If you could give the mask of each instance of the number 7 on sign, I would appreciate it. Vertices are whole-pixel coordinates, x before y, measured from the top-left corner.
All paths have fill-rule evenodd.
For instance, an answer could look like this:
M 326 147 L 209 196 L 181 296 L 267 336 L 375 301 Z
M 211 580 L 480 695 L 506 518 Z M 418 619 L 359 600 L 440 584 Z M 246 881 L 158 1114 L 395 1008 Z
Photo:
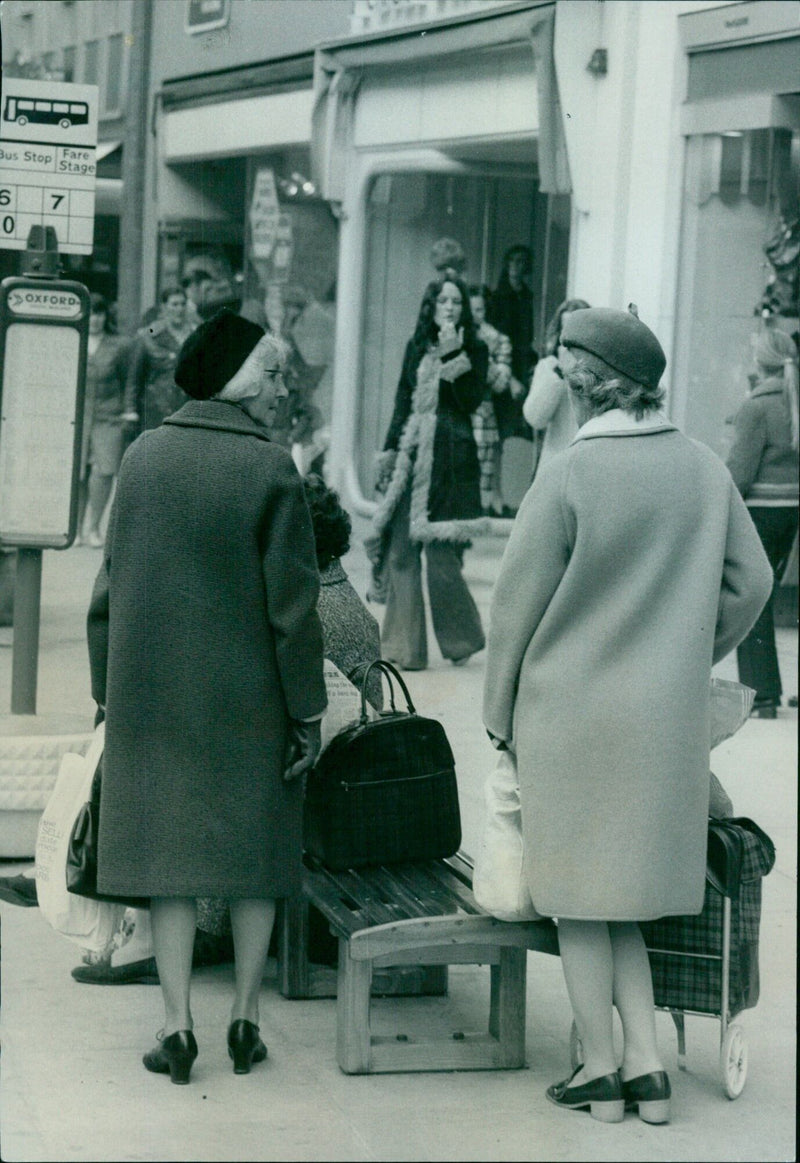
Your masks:
M 54 189 L 49 188 L 45 190 L 44 214 L 54 214 L 67 215 L 69 203 L 68 196 L 68 191 L 61 189 Z

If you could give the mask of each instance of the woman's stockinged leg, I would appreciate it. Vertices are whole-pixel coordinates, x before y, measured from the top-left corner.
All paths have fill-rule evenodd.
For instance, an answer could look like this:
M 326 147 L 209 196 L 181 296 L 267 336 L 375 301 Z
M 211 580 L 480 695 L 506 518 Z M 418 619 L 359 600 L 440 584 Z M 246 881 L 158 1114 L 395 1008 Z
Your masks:
M 259 1024 L 259 997 L 275 915 L 275 901 L 266 899 L 231 900 L 230 908 L 234 947 L 236 992 L 231 1013 L 231 1020 L 244 1019 L 255 1025 Z
M 88 484 L 88 507 L 90 530 L 97 533 L 111 493 L 113 484 L 113 476 L 97 473 L 94 467 L 92 467 Z
M 165 1008 L 164 1038 L 179 1030 L 192 1030 L 193 1024 L 190 1007 L 190 983 L 194 940 L 196 924 L 196 901 L 192 898 L 152 898 L 150 916 L 154 950 Z
M 633 1078 L 663 1069 L 657 1046 L 652 978 L 649 960 L 641 931 L 637 923 L 608 923 L 613 959 L 613 1001 L 620 1015 L 623 1028 L 624 1047 L 621 1071 L 623 1080 Z
M 606 922 L 558 919 L 558 933 L 561 962 L 577 1028 L 583 1046 L 584 1068 L 570 1084 L 576 1086 L 618 1070 L 613 1042 L 613 994 L 614 966 L 609 926 Z

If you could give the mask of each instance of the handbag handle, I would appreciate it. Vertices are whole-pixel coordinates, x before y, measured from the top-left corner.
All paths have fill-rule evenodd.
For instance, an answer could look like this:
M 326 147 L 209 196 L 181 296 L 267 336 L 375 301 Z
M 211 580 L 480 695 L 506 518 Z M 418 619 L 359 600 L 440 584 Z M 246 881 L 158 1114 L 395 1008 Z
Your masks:
M 369 677 L 374 669 L 386 676 L 388 682 L 391 711 L 396 711 L 392 676 L 397 679 L 399 685 L 402 690 L 406 700 L 408 713 L 412 714 L 416 713 L 407 687 L 403 679 L 393 665 L 384 659 L 376 659 L 367 666 L 362 679 L 361 692 L 361 715 L 360 722 L 362 726 L 368 722 L 366 691 Z

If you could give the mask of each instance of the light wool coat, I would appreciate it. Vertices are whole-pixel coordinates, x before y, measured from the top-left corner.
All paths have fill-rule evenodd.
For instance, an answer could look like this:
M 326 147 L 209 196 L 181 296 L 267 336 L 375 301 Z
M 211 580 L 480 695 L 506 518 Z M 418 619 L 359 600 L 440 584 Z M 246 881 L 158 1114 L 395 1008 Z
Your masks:
M 688 439 L 662 417 L 641 422 L 618 409 L 585 423 L 570 446 L 555 457 L 536 478 L 517 515 L 493 596 L 485 685 L 484 720 L 489 732 L 512 745 L 518 757 L 527 875 L 535 908 L 542 914 L 578 919 L 637 920 L 700 912 L 703 903 L 709 794 L 709 691 L 711 667 L 745 637 L 771 592 L 772 572 L 746 508 L 725 466 L 707 447 Z

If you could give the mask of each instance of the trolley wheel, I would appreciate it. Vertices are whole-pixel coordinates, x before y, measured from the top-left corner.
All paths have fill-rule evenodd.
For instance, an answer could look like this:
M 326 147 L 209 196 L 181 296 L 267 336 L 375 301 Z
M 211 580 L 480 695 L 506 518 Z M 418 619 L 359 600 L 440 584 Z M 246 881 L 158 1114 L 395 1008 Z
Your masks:
M 736 1023 L 729 1025 L 722 1040 L 720 1054 L 720 1070 L 723 1088 L 728 1098 L 734 1100 L 741 1094 L 746 1080 L 748 1060 L 748 1046 L 742 1027 Z
M 582 1044 L 575 1021 L 573 1020 L 570 1031 L 570 1037 L 569 1041 L 570 1047 L 570 1059 L 573 1070 L 583 1063 L 583 1049 Z

